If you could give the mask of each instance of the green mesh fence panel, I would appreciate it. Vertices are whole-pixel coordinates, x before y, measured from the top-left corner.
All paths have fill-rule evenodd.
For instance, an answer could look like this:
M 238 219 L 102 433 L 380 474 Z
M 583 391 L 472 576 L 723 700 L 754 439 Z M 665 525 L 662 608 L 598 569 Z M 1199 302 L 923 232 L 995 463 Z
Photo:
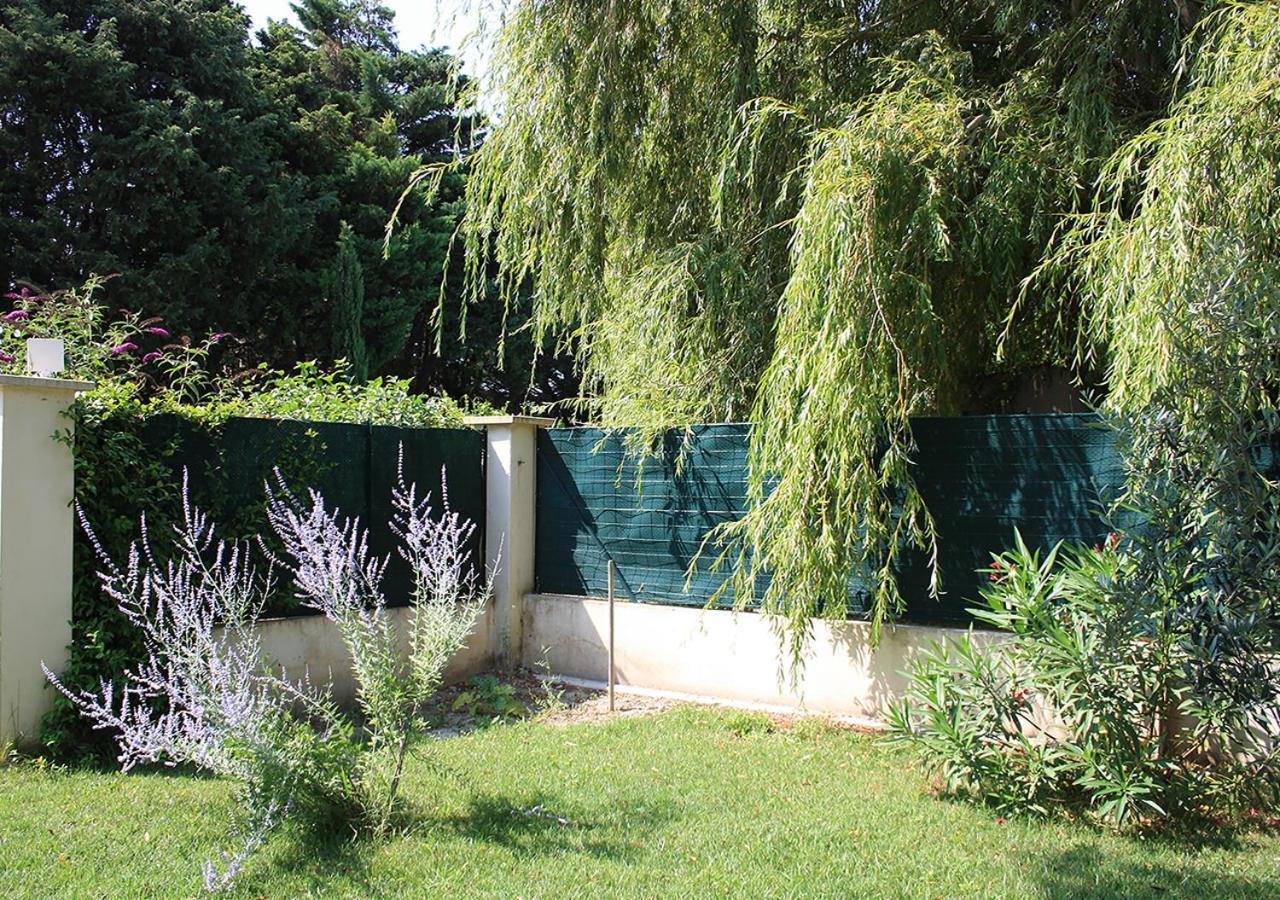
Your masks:
M 704 605 L 724 578 L 699 568 L 686 588 L 686 573 L 705 535 L 718 524 L 739 517 L 746 507 L 747 425 L 709 425 L 670 434 L 660 455 L 639 461 L 625 454 L 622 435 L 589 428 L 546 430 L 539 435 L 537 477 L 536 584 L 541 592 L 599 596 L 605 592 L 607 560 L 615 561 L 617 596 L 642 601 Z M 975 570 L 989 563 L 991 553 L 1009 547 L 1016 526 L 1030 545 L 1049 547 L 1058 540 L 1101 541 L 1109 530 L 1100 513 L 1123 484 L 1121 461 L 1109 432 L 1091 415 L 1021 415 L 917 419 L 914 425 L 919 447 L 915 477 L 940 528 L 940 567 L 946 594 L 937 601 L 928 596 L 925 560 L 908 554 L 899 572 L 911 622 L 969 622 L 965 608 L 973 605 L 982 580 Z M 865 596 L 865 584 L 855 577 L 849 588 L 855 609 Z
M 383 585 L 390 605 L 403 605 L 410 600 L 412 584 L 408 569 L 395 551 L 396 541 L 389 527 L 392 495 L 402 446 L 405 481 L 418 485 L 419 495 L 430 491 L 437 511 L 441 510 L 442 472 L 446 481 L 450 508 L 478 525 L 472 548 L 475 564 L 483 565 L 483 531 L 485 519 L 484 434 L 471 429 L 425 429 L 236 418 L 212 428 L 171 416 L 158 416 L 148 422 L 143 437 L 171 466 L 177 479 L 187 470 L 194 500 L 212 515 L 226 537 L 269 536 L 264 504 L 264 483 L 277 467 L 292 491 L 302 495 L 309 487 L 320 491 L 329 506 L 337 506 L 344 515 L 356 517 L 368 528 L 371 550 L 392 559 Z M 288 614 L 300 611 L 295 600 L 282 591 L 271 600 L 270 612 Z

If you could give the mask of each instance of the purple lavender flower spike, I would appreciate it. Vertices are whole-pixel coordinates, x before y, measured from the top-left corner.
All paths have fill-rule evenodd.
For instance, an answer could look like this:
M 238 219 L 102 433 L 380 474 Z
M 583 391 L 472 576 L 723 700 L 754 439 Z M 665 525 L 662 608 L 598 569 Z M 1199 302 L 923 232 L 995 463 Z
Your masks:
M 111 355 L 121 355 L 127 352 L 135 351 L 139 348 L 135 343 L 127 341 L 111 348 Z
M 162 358 L 163 354 L 157 351 L 152 351 L 142 356 L 142 361 L 144 364 L 153 362 Z
M 157 326 L 147 327 L 146 331 L 151 334 L 166 339 L 172 337 L 169 331 L 162 327 Z
M 30 313 L 25 310 L 13 310 L 3 316 L 4 321 L 13 322 L 24 320 L 30 318 Z

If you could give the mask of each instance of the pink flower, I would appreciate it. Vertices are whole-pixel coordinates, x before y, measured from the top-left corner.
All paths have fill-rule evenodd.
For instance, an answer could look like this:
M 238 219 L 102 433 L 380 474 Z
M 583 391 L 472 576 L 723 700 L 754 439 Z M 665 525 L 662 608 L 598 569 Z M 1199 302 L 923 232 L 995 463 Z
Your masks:
M 127 341 L 111 348 L 111 354 L 117 356 L 131 351 L 135 351 L 139 348 L 135 343 Z
M 142 361 L 144 364 L 156 361 L 162 357 L 162 353 L 158 351 L 152 351 L 142 356 Z
M 15 310 L 8 313 L 3 316 L 4 321 L 10 322 L 14 322 L 26 319 L 30 317 L 30 313 L 25 310 Z
M 6 352 L 0 351 L 0 362 L 7 363 L 11 363 L 16 361 L 16 357 L 13 355 Z
M 209 339 L 211 342 L 216 343 L 233 336 L 229 333 L 223 332 L 212 334 Z
M 144 330 L 151 334 L 163 338 L 167 338 L 171 337 L 170 333 L 162 327 L 152 326 Z

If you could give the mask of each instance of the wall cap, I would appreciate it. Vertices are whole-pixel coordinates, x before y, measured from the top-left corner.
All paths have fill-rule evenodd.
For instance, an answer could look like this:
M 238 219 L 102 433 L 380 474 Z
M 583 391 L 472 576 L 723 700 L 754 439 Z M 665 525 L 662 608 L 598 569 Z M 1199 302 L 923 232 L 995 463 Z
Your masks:
M 1010 636 L 1010 632 L 983 626 L 975 622 L 972 627 L 957 623 L 923 623 L 899 621 L 886 621 L 882 627 L 885 632 L 891 633 L 899 631 L 955 638 L 967 636 L 974 633 L 984 637 L 999 639 Z M 624 608 L 665 609 L 693 615 L 707 613 L 717 616 L 777 618 L 757 609 L 738 609 L 730 607 L 707 607 L 703 605 L 649 600 L 638 601 L 617 596 L 617 605 Z M 526 602 L 569 602 L 593 606 L 607 606 L 607 597 L 533 591 L 524 596 Z M 826 624 L 837 627 L 848 627 L 856 631 L 870 631 L 871 623 L 865 619 L 847 618 L 843 619 L 815 619 Z
M 0 374 L 0 389 L 11 388 L 34 390 L 56 390 L 77 392 L 90 390 L 95 387 L 95 382 L 40 376 L 14 375 Z
M 470 416 L 464 417 L 464 424 L 471 426 L 510 425 L 530 425 L 536 427 L 553 427 L 557 420 L 552 418 L 518 415 L 513 416 L 507 415 L 491 415 L 487 416 Z

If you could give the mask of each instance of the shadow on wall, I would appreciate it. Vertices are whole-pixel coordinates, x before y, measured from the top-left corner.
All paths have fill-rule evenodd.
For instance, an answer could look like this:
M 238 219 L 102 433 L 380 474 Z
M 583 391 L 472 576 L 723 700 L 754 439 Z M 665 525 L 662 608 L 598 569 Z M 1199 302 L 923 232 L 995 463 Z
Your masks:
M 911 657 L 936 641 L 954 639 L 963 631 L 926 626 L 901 626 L 886 630 L 880 646 L 873 652 L 869 645 L 869 625 L 859 622 L 816 622 L 799 685 L 789 682 L 789 660 L 769 619 L 756 613 L 698 609 L 673 605 L 618 603 L 616 611 L 616 664 L 619 684 L 745 702 L 872 719 L 879 717 L 887 703 L 900 697 L 906 684 L 901 673 Z M 608 605 L 600 600 L 553 595 L 531 595 L 525 599 L 525 665 L 544 663 L 555 673 L 603 682 L 607 677 Z M 977 641 L 1001 641 L 1000 634 L 978 632 Z
M 919 554 L 902 570 L 899 581 L 908 600 L 908 620 L 968 623 L 967 608 L 981 603 L 982 575 L 977 571 L 989 565 L 992 554 L 1011 547 L 1016 528 L 1030 547 L 1048 549 L 1059 541 L 1093 544 L 1103 541 L 1111 528 L 1104 516 L 1124 484 L 1123 464 L 1112 431 L 1093 415 L 1055 414 L 916 419 L 913 425 L 919 448 L 914 476 L 937 524 L 943 595 L 935 602 L 927 598 L 927 568 Z
M 540 592 L 599 597 L 606 593 L 607 561 L 615 561 L 615 591 L 621 599 L 703 605 L 722 580 L 702 570 L 686 593 L 686 573 L 705 537 L 716 525 L 737 519 L 746 507 L 746 425 L 705 425 L 666 434 L 660 453 L 642 458 L 626 451 L 623 433 L 590 428 L 552 429 L 539 433 L 537 491 L 537 587 Z

